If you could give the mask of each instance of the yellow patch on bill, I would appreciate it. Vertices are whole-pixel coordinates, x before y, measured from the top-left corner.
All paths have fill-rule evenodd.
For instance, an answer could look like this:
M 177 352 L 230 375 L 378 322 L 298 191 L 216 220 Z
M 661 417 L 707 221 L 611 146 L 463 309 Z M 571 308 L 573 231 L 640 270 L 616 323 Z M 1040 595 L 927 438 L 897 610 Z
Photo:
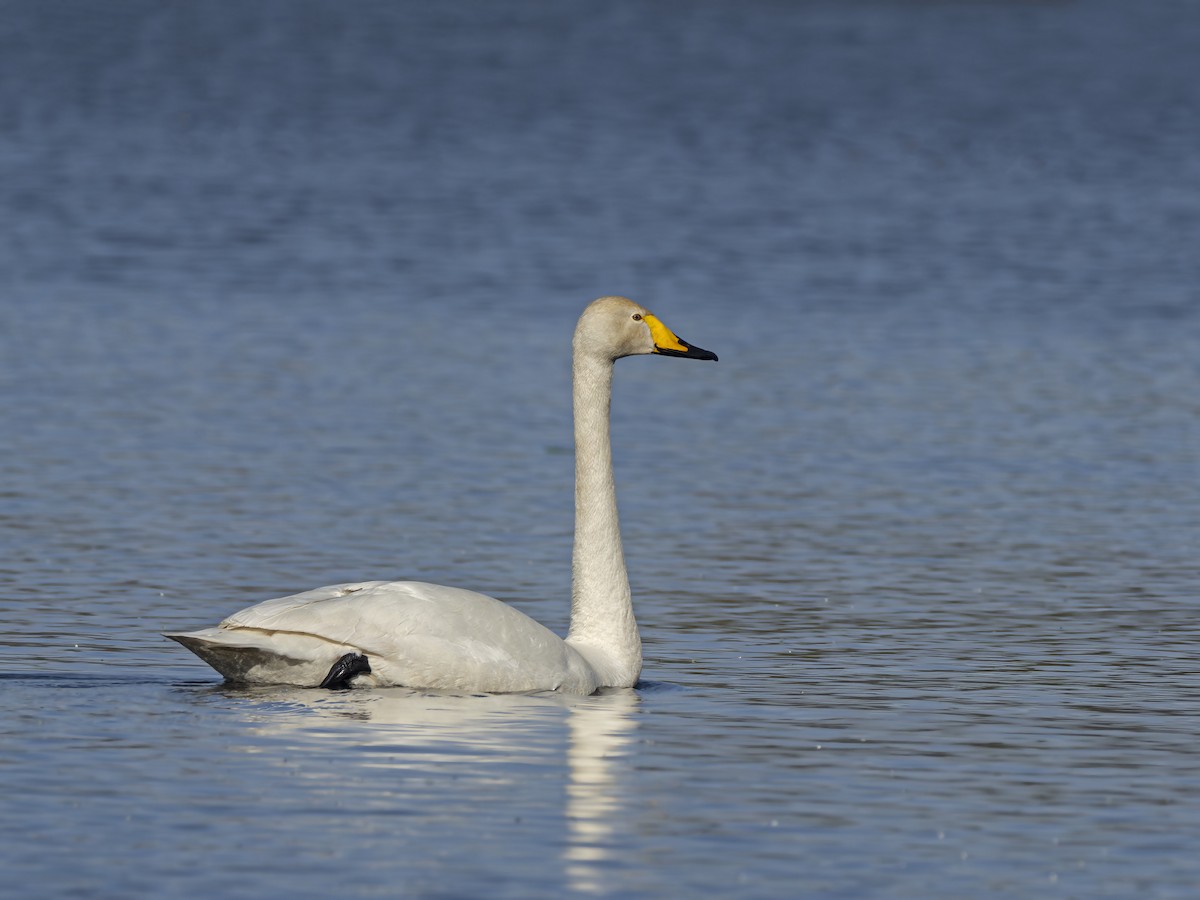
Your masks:
M 645 314 L 643 318 L 649 327 L 655 344 L 658 349 L 673 350 L 683 352 L 687 352 L 687 347 L 680 342 L 679 338 L 656 317 L 651 314 Z

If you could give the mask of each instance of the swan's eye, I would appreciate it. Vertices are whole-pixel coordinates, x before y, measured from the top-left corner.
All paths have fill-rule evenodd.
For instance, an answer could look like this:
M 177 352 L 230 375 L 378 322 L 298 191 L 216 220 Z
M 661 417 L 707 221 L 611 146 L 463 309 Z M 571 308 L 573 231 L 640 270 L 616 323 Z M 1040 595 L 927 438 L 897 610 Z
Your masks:
M 636 313 L 632 315 L 632 319 L 636 321 L 642 321 L 643 317 L 640 313 Z

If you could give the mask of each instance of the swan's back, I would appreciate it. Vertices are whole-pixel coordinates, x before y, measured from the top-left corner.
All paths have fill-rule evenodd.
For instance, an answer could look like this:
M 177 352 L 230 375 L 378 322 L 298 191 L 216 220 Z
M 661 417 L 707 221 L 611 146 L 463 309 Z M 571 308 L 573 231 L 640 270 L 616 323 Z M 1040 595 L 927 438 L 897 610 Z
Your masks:
M 579 654 L 554 633 L 515 608 L 478 592 L 428 583 L 375 581 L 330 586 L 260 603 L 228 616 L 217 628 L 171 636 L 196 652 L 228 678 L 240 681 L 278 682 L 281 670 L 292 667 L 297 683 L 313 683 L 313 672 L 322 675 L 345 653 L 366 654 L 375 683 L 434 689 L 500 692 L 558 689 L 586 693 L 595 690 L 594 676 Z

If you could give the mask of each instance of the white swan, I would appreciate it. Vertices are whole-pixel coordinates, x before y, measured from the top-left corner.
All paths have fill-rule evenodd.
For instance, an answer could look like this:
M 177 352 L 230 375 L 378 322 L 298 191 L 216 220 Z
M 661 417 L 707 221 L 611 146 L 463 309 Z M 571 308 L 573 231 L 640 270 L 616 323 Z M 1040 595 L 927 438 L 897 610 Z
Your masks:
M 553 690 L 587 695 L 602 687 L 631 687 L 641 670 L 641 642 L 635 618 L 619 532 L 611 454 L 609 414 L 614 360 L 639 353 L 716 360 L 718 356 L 682 341 L 647 310 L 624 297 L 603 297 L 589 304 L 579 319 L 573 338 L 573 399 L 576 460 L 572 603 L 569 633 L 565 640 L 521 612 L 489 596 L 457 588 L 417 582 L 369 582 L 335 585 L 260 603 L 232 615 L 214 628 L 165 635 L 190 649 L 230 681 L 332 687 L 351 684 L 401 685 L 416 688 L 498 693 Z

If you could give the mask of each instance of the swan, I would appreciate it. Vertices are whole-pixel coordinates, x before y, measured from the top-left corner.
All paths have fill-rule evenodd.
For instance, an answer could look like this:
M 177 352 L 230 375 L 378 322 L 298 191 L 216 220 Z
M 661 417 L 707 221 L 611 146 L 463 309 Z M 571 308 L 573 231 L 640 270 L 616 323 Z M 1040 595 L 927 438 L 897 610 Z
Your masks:
M 610 442 L 610 409 L 614 360 L 639 353 L 717 361 L 717 355 L 683 341 L 645 308 L 624 297 L 607 296 L 587 305 L 574 330 L 572 363 L 575 454 L 575 513 L 570 626 L 565 639 L 511 606 L 483 594 L 453 587 L 410 581 L 374 581 L 334 585 L 259 603 L 229 616 L 217 626 L 190 632 L 166 633 L 232 682 L 334 688 L 368 685 L 489 693 L 552 691 L 586 695 L 604 687 L 633 687 L 639 676 L 643 657 L 620 538 Z

